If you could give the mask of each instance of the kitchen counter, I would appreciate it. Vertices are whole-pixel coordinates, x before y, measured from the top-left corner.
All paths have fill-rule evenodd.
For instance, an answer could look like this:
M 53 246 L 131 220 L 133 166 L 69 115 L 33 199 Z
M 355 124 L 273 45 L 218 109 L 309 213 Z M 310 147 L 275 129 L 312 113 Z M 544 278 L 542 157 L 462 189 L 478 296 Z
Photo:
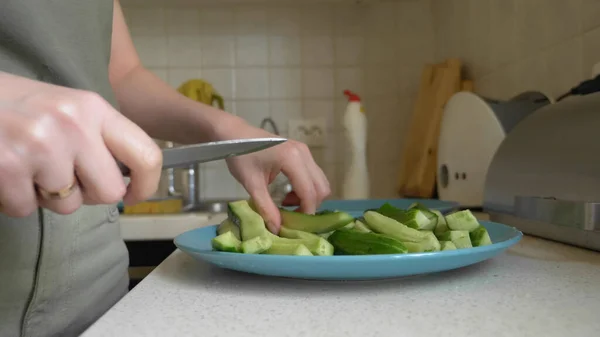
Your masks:
M 273 337 L 300 336 L 314 337 L 395 336 L 425 337 L 434 336 L 511 336 L 580 337 L 597 336 L 600 329 L 600 253 L 594 252 L 536 238 L 525 236 L 520 243 L 496 258 L 468 267 L 448 272 L 389 280 L 344 282 L 299 280 L 259 276 L 224 270 L 197 261 L 177 250 L 88 330 L 83 337 L 116 336 L 214 336 L 241 337 L 250 336 Z

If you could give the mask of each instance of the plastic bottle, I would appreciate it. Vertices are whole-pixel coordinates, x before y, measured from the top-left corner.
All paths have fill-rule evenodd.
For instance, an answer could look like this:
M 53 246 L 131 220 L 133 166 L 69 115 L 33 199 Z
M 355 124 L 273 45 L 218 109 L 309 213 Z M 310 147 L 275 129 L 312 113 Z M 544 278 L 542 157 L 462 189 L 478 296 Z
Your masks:
M 344 116 L 343 123 L 349 144 L 350 161 L 347 166 L 342 188 L 342 195 L 343 199 L 368 199 L 370 194 L 370 188 L 367 164 L 366 159 L 367 131 L 367 119 L 359 96 L 349 90 L 345 90 L 344 95 L 348 98 L 348 102 Z

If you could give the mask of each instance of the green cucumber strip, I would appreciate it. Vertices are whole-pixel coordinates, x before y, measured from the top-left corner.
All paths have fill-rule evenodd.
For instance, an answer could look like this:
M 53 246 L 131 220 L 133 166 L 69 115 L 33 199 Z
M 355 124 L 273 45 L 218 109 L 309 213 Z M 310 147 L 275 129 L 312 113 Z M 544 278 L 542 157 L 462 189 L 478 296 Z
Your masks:
M 264 252 L 264 254 L 275 255 L 283 255 L 304 256 L 314 256 L 310 251 L 305 245 L 296 243 L 290 243 L 274 242 L 269 249 Z
M 224 233 L 217 236 L 211 240 L 211 244 L 213 249 L 218 251 L 239 253 L 242 252 L 241 247 L 242 242 L 236 237 L 232 231 L 228 231 Z
M 452 230 L 464 230 L 470 232 L 474 230 L 479 227 L 479 223 L 475 216 L 472 214 L 470 210 L 463 210 L 450 214 L 445 217 L 448 227 Z
M 427 234 L 407 226 L 393 219 L 373 211 L 369 211 L 364 214 L 366 225 L 374 232 L 387 235 L 396 239 L 402 242 L 418 242 L 426 238 Z
M 245 241 L 262 235 L 269 230 L 267 230 L 263 218 L 255 211 L 251 207 L 247 200 L 239 200 L 241 201 L 230 202 L 228 205 L 228 212 L 229 218 L 233 223 L 239 227 L 242 241 Z
M 313 240 L 317 240 L 320 238 L 319 235 L 303 231 L 291 229 L 282 226 L 280 229 L 279 236 L 284 238 L 293 239 Z
M 407 248 L 410 253 L 431 252 L 441 251 L 441 245 L 435 235 L 430 231 L 424 231 L 426 234 L 426 238 L 418 242 L 403 242 Z
M 253 238 L 242 242 L 241 244 L 242 252 L 245 254 L 260 254 L 264 252 L 269 249 L 272 245 L 273 241 L 269 237 L 265 236 L 257 236 Z
M 357 220 L 354 222 L 354 226 L 352 229 L 356 231 L 365 233 L 372 232 L 361 220 Z
M 457 249 L 455 245 L 452 241 L 440 241 L 441 249 L 441 251 L 451 250 L 455 250 Z
M 485 227 L 481 226 L 478 227 L 478 228 L 471 232 L 470 233 L 470 238 L 473 246 L 476 247 L 490 245 L 492 244 L 492 242 L 488 232 Z
M 227 218 L 220 223 L 217 229 L 217 234 L 220 235 L 228 232 L 232 232 L 235 237 L 239 240 L 241 240 L 239 227 L 232 222 L 229 218 Z
M 440 211 L 436 210 L 431 211 L 437 215 L 438 219 L 434 232 L 437 236 L 449 230 L 447 223 L 445 218 Z
M 433 230 L 437 222 L 435 215 L 427 210 L 414 209 L 404 210 L 395 207 L 388 203 L 386 203 L 379 208 L 376 212 L 393 219 L 411 228 L 422 230 Z M 427 214 L 431 214 L 428 218 Z
M 354 218 L 349 214 L 345 212 L 331 212 L 316 214 L 309 214 L 281 209 L 280 212 L 282 219 L 282 226 L 288 228 L 318 234 L 333 231 L 343 227 L 354 221 Z
M 335 248 L 336 254 L 347 255 L 367 255 L 390 254 L 403 254 L 407 252 L 405 245 L 400 241 L 388 236 L 371 232 L 367 233 L 358 232 L 354 230 L 346 230 L 342 229 L 334 232 L 329 238 L 329 240 Z
M 423 227 L 422 227 L 418 229 L 427 230 L 433 230 L 436 228 L 438 220 L 438 216 L 435 212 L 435 210 L 432 210 L 428 208 L 422 204 L 418 202 L 417 202 L 409 206 L 409 210 L 413 210 L 415 209 L 419 210 L 424 213 L 424 215 L 432 222 L 428 224 L 427 224 Z
M 452 241 L 455 245 L 457 249 L 469 248 L 473 248 L 468 231 L 447 231 L 438 236 L 439 241 Z
M 273 234 L 267 231 L 265 235 L 271 239 L 275 243 L 302 244 L 308 248 L 313 255 L 324 256 L 331 256 L 334 252 L 334 248 L 328 240 L 316 235 L 316 238 L 293 239 L 280 237 Z

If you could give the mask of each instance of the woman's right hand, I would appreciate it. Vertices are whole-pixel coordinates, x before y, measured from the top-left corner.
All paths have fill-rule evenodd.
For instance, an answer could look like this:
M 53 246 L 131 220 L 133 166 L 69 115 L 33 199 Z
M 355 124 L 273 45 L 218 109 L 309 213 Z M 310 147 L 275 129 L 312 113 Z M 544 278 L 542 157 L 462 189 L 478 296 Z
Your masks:
M 61 214 L 71 214 L 83 204 L 110 204 L 123 200 L 128 204 L 145 200 L 154 194 L 159 182 L 162 164 L 162 153 L 154 141 L 140 128 L 117 111 L 107 102 L 95 93 L 53 85 L 0 72 L 0 212 L 10 216 L 19 217 L 28 216 L 40 206 Z M 58 200 L 41 199 L 35 187 L 50 192 L 60 191 L 75 181 L 79 185 L 68 197 Z M 127 187 L 114 158 L 129 167 L 131 181 Z

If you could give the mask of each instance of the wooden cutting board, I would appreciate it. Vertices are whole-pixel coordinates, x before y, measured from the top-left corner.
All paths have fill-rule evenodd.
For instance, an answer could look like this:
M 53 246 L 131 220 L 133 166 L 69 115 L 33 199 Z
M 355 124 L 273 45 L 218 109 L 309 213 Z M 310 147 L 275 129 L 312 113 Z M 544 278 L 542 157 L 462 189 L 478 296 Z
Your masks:
M 450 97 L 461 90 L 461 62 L 457 59 L 451 59 L 441 64 L 431 65 L 426 65 L 422 73 L 421 82 L 406 140 L 399 177 L 399 194 L 405 197 L 430 198 L 434 195 L 436 180 L 438 139 L 444 106 Z

